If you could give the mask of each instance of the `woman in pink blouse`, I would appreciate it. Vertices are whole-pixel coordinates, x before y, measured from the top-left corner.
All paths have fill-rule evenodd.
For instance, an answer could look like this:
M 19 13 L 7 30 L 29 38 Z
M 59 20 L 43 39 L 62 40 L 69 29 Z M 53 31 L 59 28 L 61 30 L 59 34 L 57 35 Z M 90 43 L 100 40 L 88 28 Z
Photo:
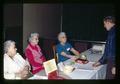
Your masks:
M 32 67 L 32 73 L 34 74 L 44 69 L 43 64 L 43 62 L 47 61 L 46 60 L 44 55 L 42 54 L 40 46 L 38 44 L 39 40 L 38 37 L 39 39 L 39 34 L 37 33 L 31 33 L 31 36 L 29 38 L 29 43 L 25 51 L 25 55 L 29 62 Z

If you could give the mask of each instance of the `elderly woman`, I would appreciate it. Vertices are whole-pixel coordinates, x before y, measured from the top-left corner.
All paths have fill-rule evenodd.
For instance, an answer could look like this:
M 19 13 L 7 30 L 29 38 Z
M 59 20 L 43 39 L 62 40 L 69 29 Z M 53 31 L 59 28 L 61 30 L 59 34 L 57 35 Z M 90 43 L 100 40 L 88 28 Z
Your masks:
M 69 58 L 73 60 L 75 60 L 76 58 L 75 56 L 79 56 L 81 54 L 76 50 L 72 46 L 72 45 L 67 42 L 67 38 L 65 32 L 61 32 L 58 34 L 58 39 L 60 43 L 59 44 L 57 44 L 56 48 L 57 48 L 57 53 L 58 53 L 58 62 L 64 61 L 66 60 L 69 59 Z M 70 52 L 72 52 L 74 55 L 71 55 Z M 74 55 L 76 55 L 74 56 Z
M 47 61 L 46 60 L 43 54 L 42 53 L 40 46 L 38 45 L 39 39 L 38 41 L 39 35 L 38 33 L 31 33 L 31 36 L 29 38 L 29 43 L 25 51 L 25 55 L 29 62 L 32 67 L 32 73 L 34 74 L 44 69 L 43 64 L 43 62 Z
M 15 42 L 10 40 L 9 40 L 5 42 L 4 45 L 4 78 L 7 79 L 25 79 L 26 78 L 28 74 L 30 69 L 29 70 L 29 65 L 27 61 L 24 60 L 20 54 L 16 52 L 17 48 L 16 50 Z

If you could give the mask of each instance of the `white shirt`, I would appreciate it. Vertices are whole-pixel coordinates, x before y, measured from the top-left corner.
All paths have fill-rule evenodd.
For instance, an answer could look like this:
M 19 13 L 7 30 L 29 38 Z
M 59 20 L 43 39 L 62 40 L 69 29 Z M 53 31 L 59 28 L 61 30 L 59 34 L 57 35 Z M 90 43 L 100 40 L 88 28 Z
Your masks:
M 15 74 L 16 73 L 23 69 L 25 65 L 29 65 L 29 63 L 23 59 L 21 55 L 18 53 L 13 57 L 15 58 L 11 59 L 7 54 L 4 54 L 4 71 L 3 69 L 4 73 L 4 78 L 7 79 L 22 79 L 20 77 L 16 77 Z

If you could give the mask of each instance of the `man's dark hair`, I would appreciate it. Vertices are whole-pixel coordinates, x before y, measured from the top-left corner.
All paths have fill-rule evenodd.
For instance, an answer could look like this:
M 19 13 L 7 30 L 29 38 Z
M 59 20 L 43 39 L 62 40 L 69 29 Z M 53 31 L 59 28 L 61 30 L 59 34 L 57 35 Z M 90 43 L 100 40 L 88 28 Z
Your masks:
M 113 23 L 115 23 L 115 17 L 112 16 L 108 16 L 104 18 L 103 21 Z

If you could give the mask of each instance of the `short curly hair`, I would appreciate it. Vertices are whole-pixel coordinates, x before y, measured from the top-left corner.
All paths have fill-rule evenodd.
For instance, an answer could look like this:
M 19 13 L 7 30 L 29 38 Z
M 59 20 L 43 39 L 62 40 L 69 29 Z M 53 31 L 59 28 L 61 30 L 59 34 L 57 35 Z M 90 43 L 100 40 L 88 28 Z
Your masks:
M 60 32 L 58 35 L 58 39 L 60 42 L 60 37 L 65 36 L 66 36 L 66 33 L 64 32 Z
M 4 53 L 7 53 L 9 48 L 11 45 L 11 44 L 15 44 L 15 42 L 11 40 L 8 40 L 4 42 Z
M 104 18 L 103 21 L 113 23 L 115 23 L 115 17 L 112 16 L 108 16 Z
M 37 33 L 31 33 L 30 37 L 29 38 L 29 42 L 33 41 L 32 40 L 33 36 L 35 36 L 39 37 L 39 34 Z

